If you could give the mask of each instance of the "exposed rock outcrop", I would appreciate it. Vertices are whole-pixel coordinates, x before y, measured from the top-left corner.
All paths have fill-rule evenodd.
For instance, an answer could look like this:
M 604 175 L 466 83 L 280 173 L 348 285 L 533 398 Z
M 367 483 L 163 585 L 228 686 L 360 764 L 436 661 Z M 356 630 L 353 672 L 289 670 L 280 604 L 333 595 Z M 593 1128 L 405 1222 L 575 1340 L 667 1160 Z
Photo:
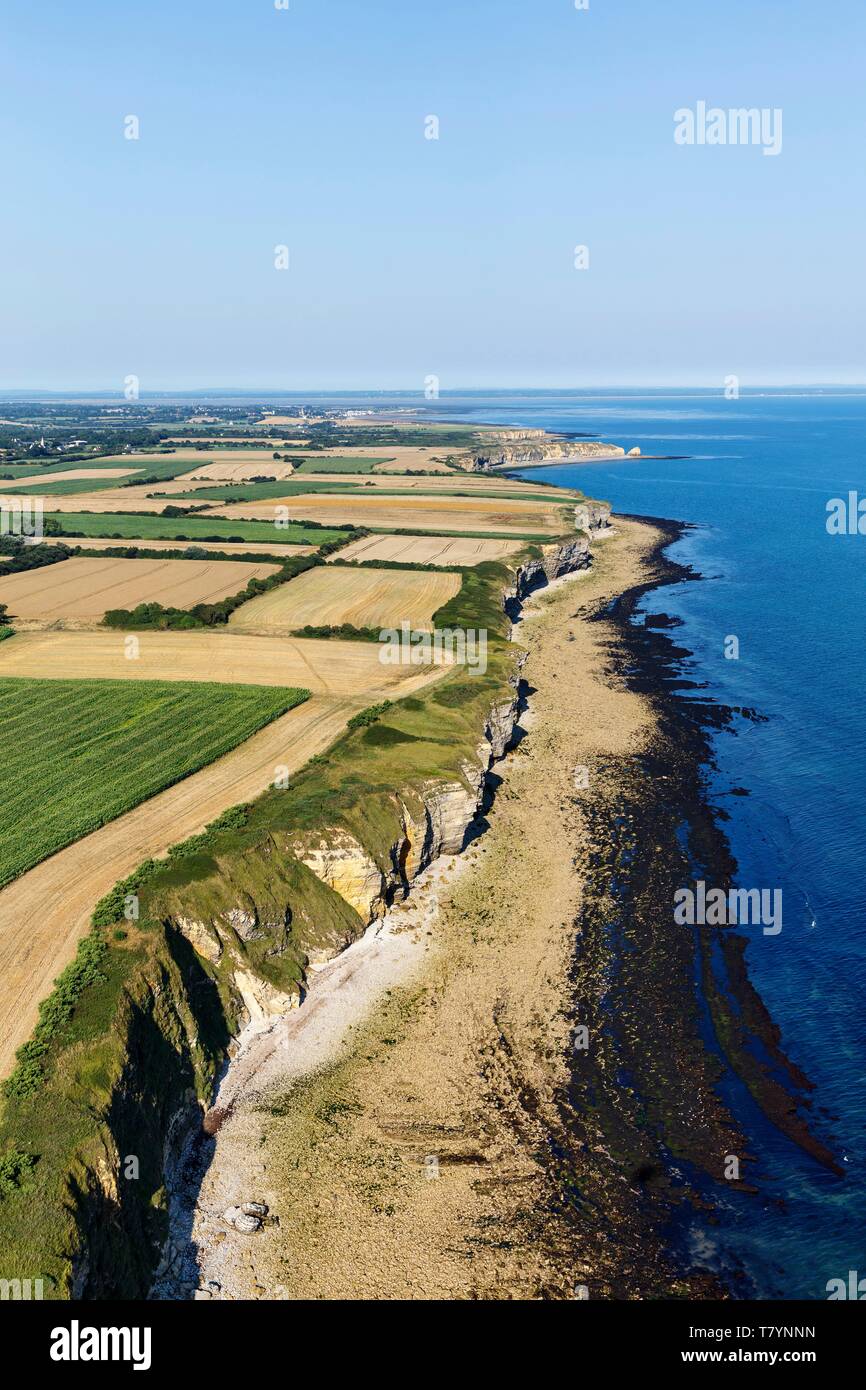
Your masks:
M 487 472 L 496 469 L 532 466 L 559 461 L 586 461 L 624 456 L 625 450 L 620 446 L 600 441 L 578 441 L 551 437 L 543 431 L 535 432 L 526 431 L 526 440 L 497 438 L 489 443 L 486 439 L 476 449 L 457 460 L 470 471 Z
M 586 536 L 579 536 L 560 545 L 543 545 L 540 557 L 528 561 L 518 569 L 513 585 L 504 594 L 504 607 L 509 616 L 517 618 L 522 601 L 533 591 L 566 574 L 588 568 L 591 563 L 590 543 Z M 582 503 L 576 509 L 577 524 L 589 534 L 602 530 L 609 518 L 610 509 L 598 503 Z
M 575 507 L 575 524 L 578 529 L 585 532 L 591 536 L 601 533 L 610 528 L 611 509 L 609 504 L 586 499 Z
M 180 932 L 190 943 L 197 953 L 212 964 L 218 963 L 222 956 L 223 950 L 222 942 L 214 929 L 207 923 L 181 916 L 175 919 L 175 925 Z
M 410 807 L 405 799 L 399 799 L 402 834 L 390 847 L 387 868 L 381 870 L 361 843 L 338 827 L 318 835 L 315 847 L 297 841 L 293 847 L 308 869 L 347 900 L 367 925 L 385 913 L 396 895 L 407 892 L 415 878 L 439 856 L 460 853 L 482 804 L 487 773 L 495 761 L 504 755 L 512 739 L 518 716 L 517 695 L 511 700 L 498 703 L 490 712 L 483 739 L 479 743 L 475 762 L 464 762 L 461 768 L 462 779 L 449 782 L 432 782 L 416 793 L 418 805 Z
M 314 837 L 298 837 L 291 841 L 292 851 L 317 877 L 341 895 L 355 910 L 364 922 L 368 922 L 385 911 L 385 875 L 362 845 L 344 829 L 335 828 L 329 831 L 317 832 Z
M 234 986 L 243 1001 L 243 1005 L 249 1020 L 256 1021 L 278 1017 L 298 1007 L 300 1003 L 300 993 L 280 991 L 260 976 L 249 970 L 236 969 L 232 977 Z

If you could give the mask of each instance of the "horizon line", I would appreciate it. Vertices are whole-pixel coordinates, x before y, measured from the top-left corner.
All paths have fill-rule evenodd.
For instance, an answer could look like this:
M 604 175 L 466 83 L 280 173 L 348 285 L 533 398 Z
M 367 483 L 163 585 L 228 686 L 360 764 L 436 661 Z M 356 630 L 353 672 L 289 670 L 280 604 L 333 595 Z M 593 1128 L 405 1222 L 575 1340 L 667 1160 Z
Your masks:
M 127 401 L 123 389 L 114 387 L 0 387 L 0 399 L 8 401 L 16 398 L 88 396 L 123 401 L 132 406 L 138 401 L 168 397 L 204 395 L 215 396 L 261 397 L 400 396 L 434 407 L 437 399 L 465 395 L 532 395 L 549 394 L 582 395 L 608 391 L 695 392 L 715 392 L 724 396 L 725 387 L 716 381 L 707 383 L 677 383 L 659 384 L 617 382 L 587 386 L 461 386 L 441 388 L 436 397 L 427 397 L 422 389 L 403 387 L 312 387 L 306 388 L 185 385 L 158 387 L 140 391 L 135 399 Z M 834 381 L 796 381 L 769 383 L 757 382 L 739 385 L 739 396 L 766 391 L 805 390 L 866 391 L 866 380 L 856 382 Z

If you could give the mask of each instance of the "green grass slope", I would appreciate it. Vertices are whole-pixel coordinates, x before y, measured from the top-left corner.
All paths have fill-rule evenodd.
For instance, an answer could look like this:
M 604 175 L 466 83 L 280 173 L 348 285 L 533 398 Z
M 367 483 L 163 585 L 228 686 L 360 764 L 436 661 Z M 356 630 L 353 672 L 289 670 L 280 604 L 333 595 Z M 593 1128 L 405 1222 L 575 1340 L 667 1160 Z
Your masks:
M 59 529 L 57 534 L 100 538 L 161 539 L 256 542 L 270 546 L 300 544 L 320 545 L 347 536 L 346 529 L 312 527 L 302 522 L 292 523 L 283 528 L 268 522 L 197 516 L 166 518 L 156 515 L 143 515 L 104 513 L 70 513 L 46 513 L 46 520 L 51 520 Z

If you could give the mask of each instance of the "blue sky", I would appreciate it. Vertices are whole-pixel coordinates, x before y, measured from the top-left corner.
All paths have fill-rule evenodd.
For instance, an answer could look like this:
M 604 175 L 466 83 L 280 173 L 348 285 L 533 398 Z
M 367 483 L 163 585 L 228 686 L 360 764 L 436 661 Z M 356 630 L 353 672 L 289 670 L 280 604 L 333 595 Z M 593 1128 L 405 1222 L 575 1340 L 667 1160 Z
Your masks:
M 861 265 L 864 216 L 866 7 L 861 0 L 619 0 L 592 0 L 586 12 L 567 0 L 294 0 L 285 12 L 268 0 L 6 1 L 0 68 L 0 134 L 4 151 L 0 387 L 105 388 L 138 374 L 143 390 L 227 386 L 296 389 L 416 387 L 435 374 L 443 387 L 715 384 L 731 373 L 754 383 L 865 381 L 866 282 Z M 756 147 L 677 147 L 672 113 L 701 100 L 713 105 L 783 108 L 783 150 L 773 159 Z M 289 246 L 290 270 L 274 270 L 274 247 Z M 124 117 L 140 118 L 140 140 L 124 140 Z M 573 269 L 576 244 L 589 246 L 589 270 Z M 424 120 L 436 114 L 441 138 L 424 139 Z

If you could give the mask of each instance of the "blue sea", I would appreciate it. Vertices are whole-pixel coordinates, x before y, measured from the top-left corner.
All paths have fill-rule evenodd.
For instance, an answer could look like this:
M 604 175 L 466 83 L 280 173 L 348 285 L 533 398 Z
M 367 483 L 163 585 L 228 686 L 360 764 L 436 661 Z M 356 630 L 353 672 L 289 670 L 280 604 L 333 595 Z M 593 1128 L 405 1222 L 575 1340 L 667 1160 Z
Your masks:
M 862 875 L 866 875 L 866 693 L 866 536 L 828 534 L 827 502 L 856 490 L 866 497 L 866 391 L 789 389 L 744 393 L 735 401 L 718 392 L 687 390 L 463 396 L 438 402 L 438 417 L 582 433 L 640 449 L 643 455 L 687 455 L 686 459 L 633 459 L 525 470 L 534 481 L 580 488 L 626 512 L 688 521 L 695 526 L 668 552 L 704 577 L 648 594 L 643 607 L 682 619 L 675 638 L 692 652 L 688 674 L 726 705 L 754 707 L 767 722 L 738 722 L 737 733 L 716 735 L 715 800 L 732 817 L 725 827 L 739 866 L 740 886 L 782 888 L 785 921 L 778 937 L 747 927 L 749 973 L 782 1032 L 783 1047 L 813 1080 L 814 1130 L 834 1148 L 846 1172 L 844 1181 L 826 1171 L 769 1125 L 736 1081 L 722 1085 L 750 1139 L 760 1197 L 722 1194 L 720 1226 L 691 1225 L 683 1237 L 694 1255 L 721 1269 L 741 1266 L 756 1297 L 826 1299 L 828 1281 L 855 1270 L 866 1279 L 866 1162 L 866 916 Z M 738 640 L 738 658 L 725 656 L 732 636 Z M 733 787 L 747 788 L 749 797 L 730 796 Z

